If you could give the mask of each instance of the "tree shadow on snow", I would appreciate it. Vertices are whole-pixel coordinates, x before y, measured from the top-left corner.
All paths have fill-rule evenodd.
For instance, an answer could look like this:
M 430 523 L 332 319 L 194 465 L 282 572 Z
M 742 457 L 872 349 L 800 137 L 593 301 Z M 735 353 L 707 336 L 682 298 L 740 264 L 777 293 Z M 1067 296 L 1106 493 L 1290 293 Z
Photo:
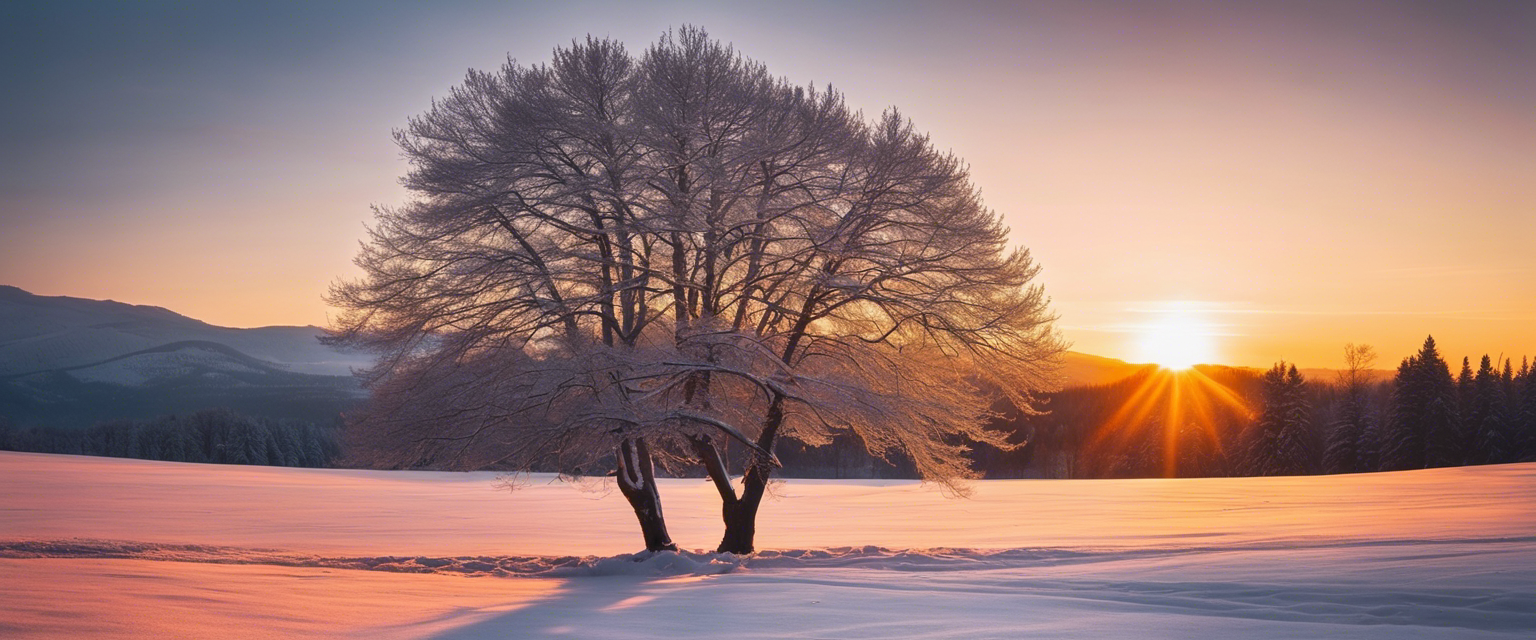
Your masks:
M 562 639 L 603 637 L 666 637 L 696 629 L 706 618 L 727 617 L 711 607 L 685 607 L 674 597 L 719 576 L 695 575 L 655 577 L 616 575 L 566 578 L 554 593 L 523 606 L 440 632 L 431 637 L 441 640 L 464 640 L 490 638 Z M 474 611 L 462 611 L 434 622 L 444 622 L 453 617 L 474 615 Z M 664 601 L 665 609 L 656 609 Z

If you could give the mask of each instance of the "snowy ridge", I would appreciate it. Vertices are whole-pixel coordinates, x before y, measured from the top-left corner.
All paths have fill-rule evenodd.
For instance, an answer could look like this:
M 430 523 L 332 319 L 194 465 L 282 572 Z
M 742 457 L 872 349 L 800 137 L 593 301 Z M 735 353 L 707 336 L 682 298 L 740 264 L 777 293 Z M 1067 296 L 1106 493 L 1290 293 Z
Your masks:
M 0 558 L 67 558 L 126 559 L 224 564 L 247 564 L 475 576 L 515 577 L 686 576 L 718 575 L 742 570 L 855 569 L 916 572 L 1011 569 L 1216 552 L 1233 549 L 1197 547 L 1149 550 L 989 549 L 950 548 L 896 549 L 874 546 L 792 550 L 764 550 L 748 556 L 701 551 L 647 552 L 609 556 L 327 556 L 282 550 L 194 544 L 172 544 L 78 538 L 55 540 L 0 540 Z M 1246 550 L 1257 551 L 1438 544 L 1445 545 L 1529 544 L 1536 541 L 1533 537 L 1433 541 L 1411 540 L 1328 541 L 1312 545 L 1259 545 Z
M 749 556 L 701 551 L 647 552 L 609 556 L 383 556 L 331 557 L 280 550 L 211 545 L 166 544 L 94 539 L 0 541 L 0 558 L 68 558 L 127 559 L 228 564 L 250 564 L 482 576 L 573 577 L 627 575 L 656 576 L 713 575 L 749 569 L 856 568 L 899 571 L 938 571 L 1010 568 L 1113 556 L 1117 559 L 1150 552 L 1101 553 L 1046 549 L 892 549 L 876 546 L 796 550 L 765 550 Z
M 493 474 L 224 466 L 0 452 L 0 503 L 0 637 L 23 639 L 181 637 L 252 638 L 288 637 L 609 639 L 669 637 L 836 638 L 1184 640 L 1188 638 L 1406 640 L 1531 639 L 1536 628 L 1536 463 L 1356 475 L 1178 480 L 982 481 L 967 500 L 949 499 L 914 482 L 787 480 L 760 540 L 770 550 L 743 557 L 698 553 L 630 554 L 638 542 L 632 511 L 620 495 L 543 478 L 507 494 Z M 719 536 L 719 496 L 707 481 L 663 478 L 674 539 L 699 545 Z
M 456 557 L 386 556 L 331 557 L 272 549 L 259 549 L 214 545 L 150 543 L 91 539 L 65 539 L 61 540 L 22 540 L 0 541 L 0 558 L 70 558 L 127 559 L 225 564 L 254 564 L 417 573 L 455 574 L 469 576 L 517 576 L 564 577 L 626 575 L 658 576 L 711 575 L 730 572 L 743 565 L 742 558 L 733 555 L 696 552 L 645 552 L 608 557 L 586 556 L 460 556 Z
M 228 564 L 247 564 L 506 577 L 516 576 L 565 577 L 628 575 L 657 576 L 714 575 L 745 569 L 829 567 L 854 567 L 896 570 L 940 570 L 966 568 L 1001 568 L 1044 559 L 1085 556 L 1081 553 L 1016 549 L 1000 550 L 942 549 L 926 550 L 894 550 L 875 546 L 809 550 L 764 551 L 750 556 L 693 551 L 624 554 L 613 556 L 469 556 L 447 557 L 409 556 L 331 557 L 272 549 L 258 549 L 212 545 L 166 544 L 90 539 L 0 541 L 0 558 L 68 558 L 127 559 Z
M 60 296 L 38 296 L 11 286 L 0 285 L 0 377 L 88 366 L 125 355 L 186 341 L 217 343 L 246 357 L 298 373 L 349 377 L 352 369 L 371 366 L 370 355 L 335 349 L 317 342 L 325 330 L 310 326 L 280 326 L 243 329 L 214 326 L 162 308 Z

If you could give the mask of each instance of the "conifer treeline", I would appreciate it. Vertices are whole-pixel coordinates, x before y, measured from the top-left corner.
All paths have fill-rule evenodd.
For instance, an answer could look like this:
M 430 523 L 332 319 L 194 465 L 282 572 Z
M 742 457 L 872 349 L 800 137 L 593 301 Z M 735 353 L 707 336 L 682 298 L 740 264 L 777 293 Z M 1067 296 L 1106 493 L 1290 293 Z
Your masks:
M 1401 470 L 1460 465 L 1536 461 L 1536 373 L 1529 359 L 1496 361 L 1484 354 L 1475 369 L 1467 357 L 1454 377 L 1431 336 L 1418 353 L 1402 360 L 1392 381 L 1370 381 L 1370 348 L 1347 346 L 1348 367 L 1337 380 L 1306 380 L 1293 365 L 1281 362 L 1262 374 L 1225 367 L 1202 367 L 1202 375 L 1241 402 L 1202 401 L 1186 389 L 1182 402 L 1191 409 L 1177 425 L 1169 406 L 1179 394 L 1166 391 L 1151 370 L 1106 386 L 1070 388 L 1049 395 L 1046 414 L 1014 416 L 998 423 L 1028 445 L 1010 452 L 977 445 L 973 454 L 977 469 L 989 477 L 1062 477 L 1066 478 L 1283 475 Z M 137 422 L 117 421 L 82 430 L 45 428 L 11 429 L 0 418 L 0 449 L 214 463 L 320 467 L 332 465 L 341 455 L 337 428 L 299 422 L 250 419 L 223 410 Z M 886 461 L 870 457 L 851 437 L 841 436 L 824 447 L 796 447 L 781 453 L 786 475 L 806 477 L 914 477 L 910 462 L 898 456 Z
M 1311 405 L 1306 394 L 1306 383 L 1294 364 L 1288 365 L 1282 360 L 1263 375 L 1262 396 L 1257 418 L 1246 437 L 1246 475 L 1296 475 L 1314 472 L 1320 465 L 1316 451 L 1315 438 L 1309 432 L 1308 426 L 1311 422 Z
M 1374 466 L 1361 459 L 1354 468 L 1339 471 L 1396 470 L 1476 464 L 1496 464 L 1536 459 L 1536 375 L 1529 360 L 1523 358 L 1518 372 L 1509 358 L 1501 366 L 1485 354 L 1474 374 L 1468 358 L 1463 359 L 1459 376 L 1453 378 L 1432 337 L 1428 337 L 1419 352 L 1403 360 L 1398 369 L 1381 438 L 1380 458 Z
M 1045 415 L 1013 417 L 1005 426 L 1030 444 L 1013 453 L 984 448 L 977 452 L 978 467 L 990 477 L 1074 477 L 1239 476 L 1388 471 L 1462 465 L 1536 461 L 1536 373 L 1529 359 L 1496 361 L 1485 354 L 1474 371 L 1471 359 L 1463 359 L 1460 376 L 1454 377 L 1431 336 L 1417 353 L 1403 360 L 1392 380 L 1375 382 L 1368 379 L 1374 355 L 1367 346 L 1346 346 L 1347 367 L 1336 380 L 1306 380 L 1293 365 L 1282 362 L 1261 375 L 1224 367 L 1202 367 L 1202 373 L 1243 401 L 1248 412 L 1217 405 L 1183 415 L 1184 423 L 1169 425 L 1168 392 L 1157 388 L 1157 373 L 1150 372 L 1110 385 L 1065 390 L 1051 395 Z M 1126 405 L 1147 405 L 1127 413 Z
M 168 416 L 146 421 L 119 420 L 96 425 L 86 429 L 65 429 L 46 427 L 14 429 L 0 421 L 0 450 L 88 455 L 202 463 L 311 467 L 327 467 L 339 458 L 341 451 L 336 428 L 289 420 L 255 419 L 223 410 L 208 410 L 181 416 Z

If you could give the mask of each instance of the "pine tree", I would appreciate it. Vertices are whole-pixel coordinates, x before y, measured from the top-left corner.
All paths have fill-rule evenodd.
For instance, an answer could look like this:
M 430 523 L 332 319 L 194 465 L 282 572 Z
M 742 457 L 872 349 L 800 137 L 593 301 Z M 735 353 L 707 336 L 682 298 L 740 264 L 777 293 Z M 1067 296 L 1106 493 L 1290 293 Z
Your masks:
M 1425 467 L 1459 466 L 1465 462 L 1466 450 L 1466 438 L 1457 415 L 1456 384 L 1444 359 L 1439 355 L 1432 337 L 1428 337 L 1419 355 L 1420 375 L 1423 379 L 1424 405 L 1423 427 L 1425 438 Z
M 201 451 L 201 461 L 216 464 L 228 463 L 229 455 L 227 423 L 222 419 L 223 413 L 218 411 L 209 410 L 198 412 L 192 416 L 191 421 L 195 427 L 197 448 Z
M 1438 352 L 1434 339 L 1430 336 L 1426 338 L 1420 352 L 1404 360 L 1399 367 L 1395 382 L 1389 424 L 1383 435 L 1381 470 L 1398 470 L 1423 468 L 1432 464 L 1460 464 L 1460 452 L 1464 447 L 1464 439 L 1457 424 L 1456 385 L 1445 362 Z
M 324 467 L 327 461 L 324 445 L 321 441 L 320 431 L 316 426 L 305 424 L 302 430 L 302 439 L 304 467 Z
M 1461 370 L 1456 379 L 1457 397 L 1457 419 L 1463 436 L 1468 440 L 1467 447 L 1470 453 L 1471 446 L 1470 439 L 1473 432 L 1470 414 L 1475 394 L 1474 374 L 1470 366 L 1470 358 L 1464 356 Z
M 1424 422 L 1427 431 L 1426 438 L 1425 467 L 1440 467 L 1459 466 L 1465 464 L 1467 448 L 1465 432 L 1457 415 L 1453 393 L 1433 394 L 1426 410 Z M 1453 391 L 1453 387 L 1449 387 L 1446 391 Z M 1447 372 L 1446 379 L 1450 380 Z
M 1469 415 L 1473 438 L 1473 450 L 1472 461 L 1481 464 L 1494 464 L 1513 461 L 1518 458 L 1512 431 L 1507 423 L 1506 416 L 1507 411 L 1503 377 L 1485 354 L 1476 375 L 1473 405 Z
M 1379 469 L 1384 471 L 1420 468 L 1424 465 L 1423 453 L 1424 449 L 1422 387 L 1417 356 L 1409 356 L 1400 363 L 1394 382 L 1389 420 L 1382 434 Z
M 1357 454 L 1359 463 L 1357 470 L 1363 472 L 1375 471 L 1381 468 L 1382 451 L 1385 425 L 1378 415 L 1367 421 L 1362 432 Z
M 1305 396 L 1305 382 L 1295 367 L 1282 361 L 1264 374 L 1260 417 L 1253 427 L 1249 443 L 1249 475 L 1293 475 L 1311 472 L 1312 460 L 1309 443 L 1309 409 Z
M 1248 467 L 1246 475 L 1279 475 L 1273 471 L 1278 434 L 1283 428 L 1283 411 L 1281 407 L 1283 400 L 1284 371 L 1281 364 L 1276 364 L 1263 375 L 1258 416 L 1252 427 L 1248 442 Z
M 1224 457 L 1216 434 L 1211 428 L 1196 421 L 1185 420 L 1179 428 L 1176 439 L 1177 447 L 1176 457 L 1177 463 L 1177 476 L 1182 477 L 1207 477 L 1219 475 L 1224 467 Z
M 1360 394 L 1346 390 L 1344 398 L 1341 402 L 1338 418 L 1330 431 L 1325 452 L 1325 468 L 1330 473 L 1350 473 L 1367 469 L 1362 464 L 1364 457 L 1365 441 L 1368 436 L 1368 418 Z
M 297 434 L 300 425 L 296 423 L 284 422 L 278 424 L 277 431 L 278 440 L 283 456 L 282 465 L 292 467 L 304 466 L 302 460 L 303 455 Z
M 1461 370 L 1457 378 L 1457 393 L 1459 410 L 1463 413 L 1470 408 L 1472 398 L 1474 394 L 1474 388 L 1473 384 L 1474 378 L 1470 363 L 1469 357 L 1464 356 Z
M 134 430 L 136 434 L 137 450 L 132 457 L 153 460 L 166 460 L 165 453 L 162 449 L 158 429 L 153 428 L 153 425 L 135 425 Z
M 249 419 L 242 419 L 242 427 L 247 435 L 247 452 L 248 464 L 257 465 L 267 465 L 271 462 L 268 457 L 268 452 L 272 448 L 270 444 L 271 439 L 270 432 L 261 424 Z
M 1517 387 L 1520 395 L 1518 419 L 1519 427 L 1517 431 L 1521 448 L 1520 461 L 1530 461 L 1536 458 L 1536 368 L 1523 358 L 1523 364 L 1520 376 L 1523 381 Z
M 279 443 L 278 431 L 282 426 L 279 422 L 264 420 L 255 425 L 260 433 L 265 449 L 262 456 L 265 460 L 264 464 L 275 466 L 281 466 L 285 465 L 285 459 Z
M 1514 376 L 1511 359 L 1507 358 L 1504 360 L 1502 373 L 1500 381 L 1501 391 L 1501 395 L 1505 402 L 1503 408 L 1506 414 L 1511 413 L 1513 408 L 1513 402 L 1516 396 Z
M 1345 346 L 1345 368 L 1340 374 L 1341 397 L 1336 412 L 1336 419 L 1328 434 L 1324 457 L 1325 469 L 1331 473 L 1347 473 L 1372 470 L 1375 464 L 1375 430 L 1372 418 L 1367 410 L 1365 397 L 1368 373 L 1374 364 L 1376 356 L 1373 348 L 1368 345 L 1357 345 L 1352 343 Z
M 1523 459 L 1525 451 L 1525 426 L 1524 422 L 1521 389 L 1523 381 L 1513 367 L 1512 358 L 1506 358 L 1502 374 L 1501 395 L 1502 402 L 1501 411 L 1503 417 L 1505 438 L 1509 448 L 1506 462 L 1517 462 Z
M 1306 395 L 1306 382 L 1293 363 L 1289 368 L 1286 379 L 1286 398 L 1287 402 L 1286 423 L 1286 461 L 1293 473 L 1315 473 L 1317 464 L 1313 443 L 1315 436 L 1312 428 L 1311 407 Z
M 1111 477 L 1126 478 L 1151 477 L 1161 477 L 1165 475 L 1165 427 L 1161 418 L 1151 417 L 1136 427 L 1122 445 L 1118 447 L 1110 461 L 1108 472 Z
M 177 429 L 183 461 L 195 463 L 205 463 L 210 461 L 206 452 L 203 436 L 195 419 L 189 417 L 177 420 Z
M 233 464 L 244 465 L 251 464 L 249 453 L 249 436 L 243 430 L 235 429 L 229 432 L 229 437 L 224 441 L 220 450 L 222 455 L 218 461 L 225 464 Z

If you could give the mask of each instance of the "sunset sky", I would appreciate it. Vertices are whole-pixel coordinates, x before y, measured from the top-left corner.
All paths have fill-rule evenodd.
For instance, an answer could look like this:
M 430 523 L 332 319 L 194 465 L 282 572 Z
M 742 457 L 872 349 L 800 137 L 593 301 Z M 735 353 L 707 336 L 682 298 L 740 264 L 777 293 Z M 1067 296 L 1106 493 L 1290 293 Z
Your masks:
M 1339 366 L 1344 342 L 1373 343 L 1389 368 L 1432 332 L 1448 356 L 1536 354 L 1536 2 L 1165 4 L 788 3 L 737 4 L 403 3 L 383 10 L 365 3 L 121 3 L 114 7 L 58 2 L 0 8 L 0 82 L 0 282 L 32 291 L 158 305 L 219 325 L 327 324 L 323 294 L 331 280 L 356 274 L 350 263 L 374 204 L 399 204 L 406 195 L 396 180 L 406 170 L 389 134 L 476 68 L 548 60 L 551 48 L 587 34 L 617 38 L 638 52 L 669 27 L 696 23 L 796 83 L 832 84 L 869 115 L 893 104 L 966 162 L 986 198 L 1045 268 L 1042 277 L 1075 351 L 1140 361 L 1143 337 L 1175 316 L 1215 340 L 1211 360 L 1261 367 L 1281 358 L 1316 367 Z

